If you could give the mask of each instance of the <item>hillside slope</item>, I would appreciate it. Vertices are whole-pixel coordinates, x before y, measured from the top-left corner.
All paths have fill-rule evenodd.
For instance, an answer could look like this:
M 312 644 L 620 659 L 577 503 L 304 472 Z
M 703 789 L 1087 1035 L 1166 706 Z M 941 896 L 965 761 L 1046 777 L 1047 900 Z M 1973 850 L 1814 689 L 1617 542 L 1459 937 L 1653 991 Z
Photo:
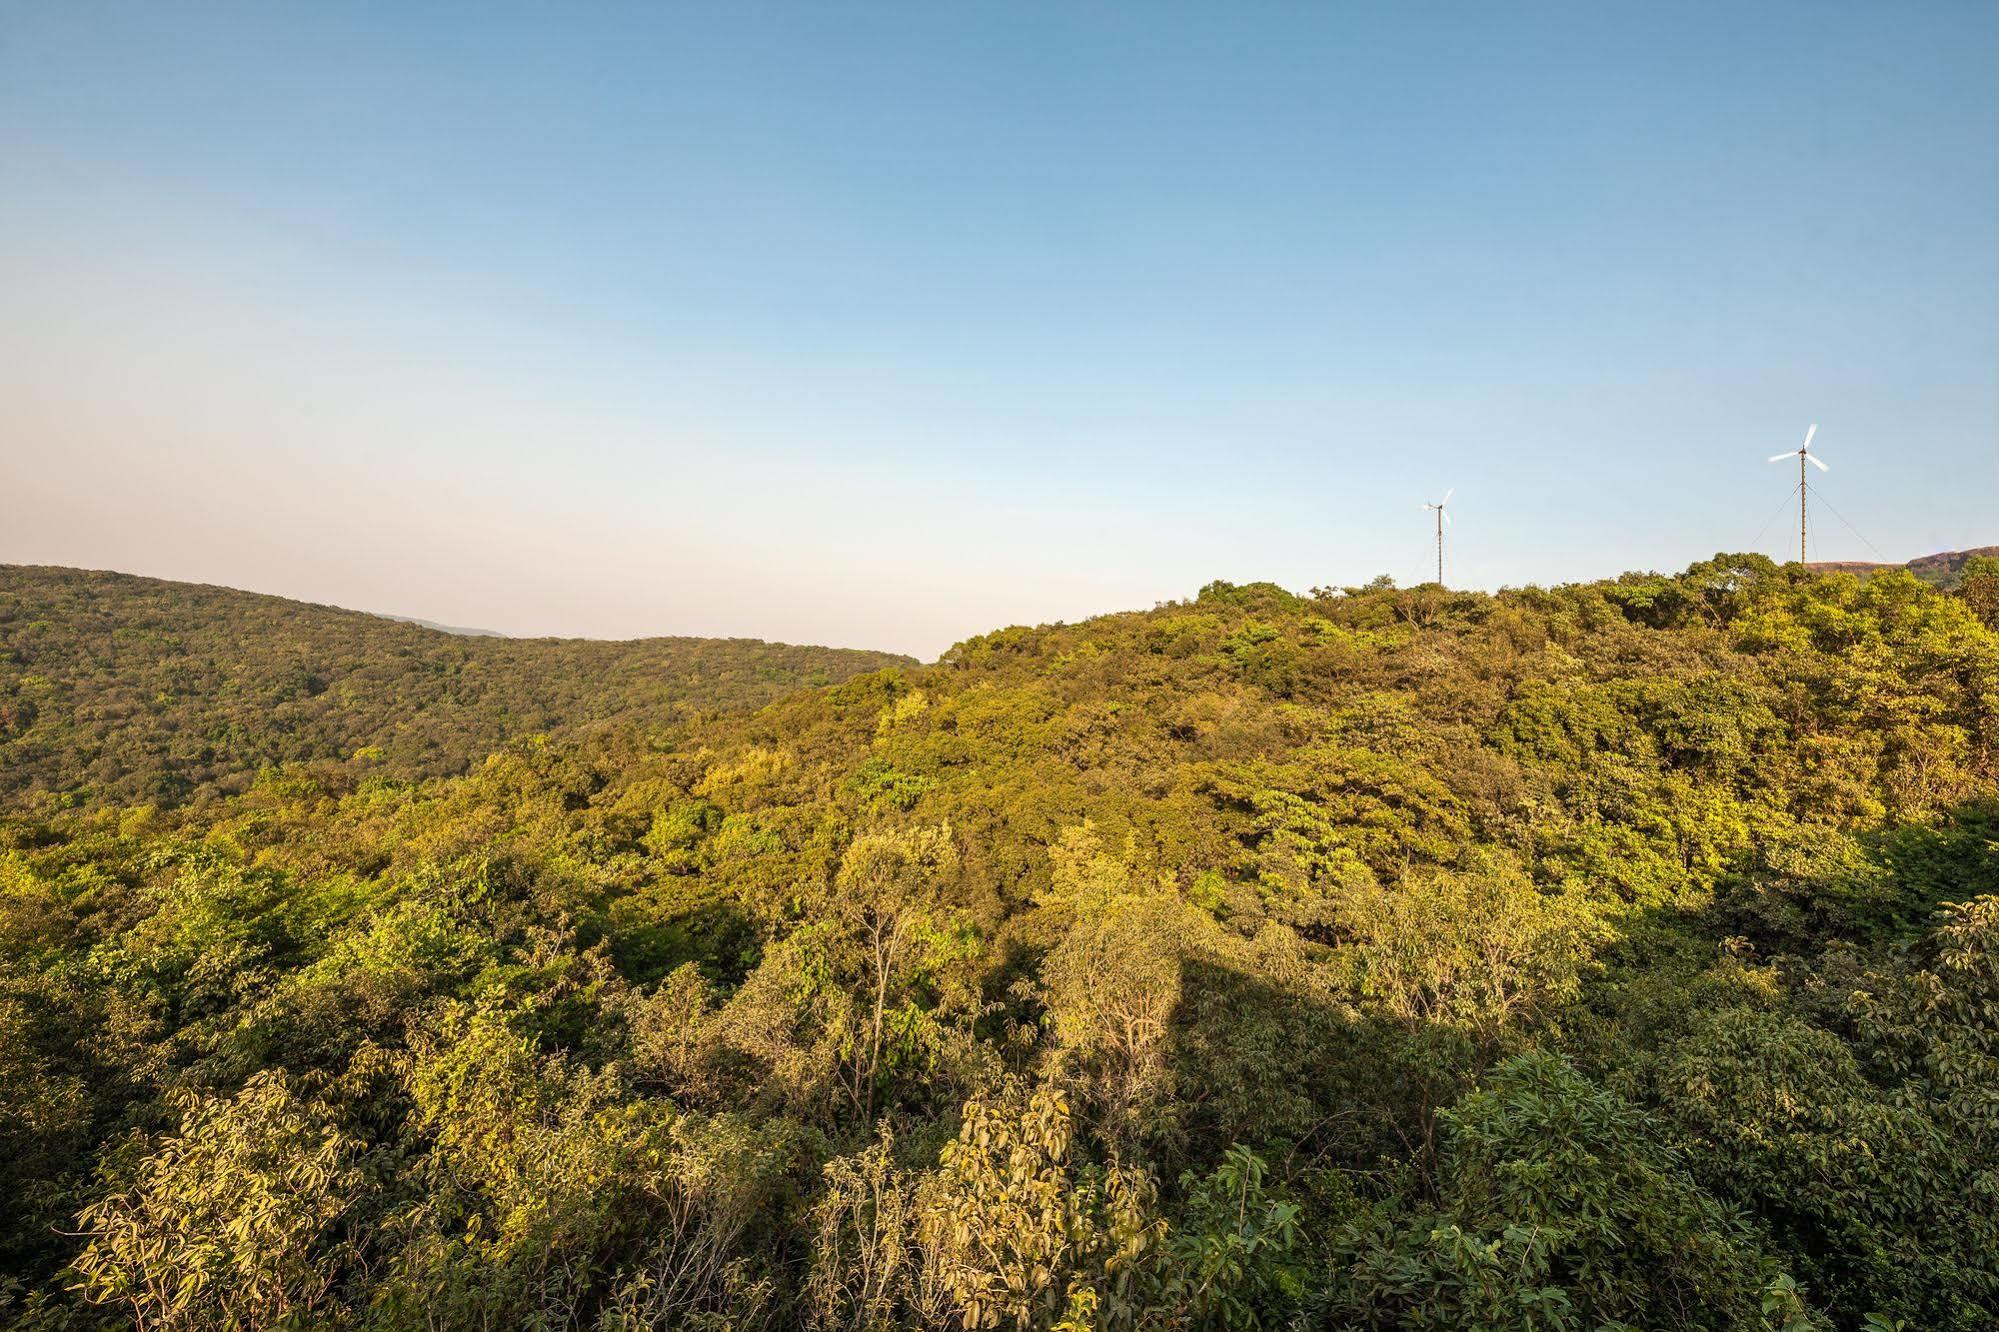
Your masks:
M 1946 588 L 1956 588 L 1967 565 L 1974 560 L 1999 560 L 1999 546 L 1984 546 L 1961 550 L 1947 551 L 1921 557 L 1899 564 L 1853 561 L 1814 562 L 1806 567 L 1818 572 L 1843 572 L 1864 575 L 1890 569 L 1905 569 L 1927 582 Z
M 1858 580 L 1730 555 L 1683 572 L 1497 595 L 1376 587 L 1315 595 L 1220 583 L 1153 610 L 980 635 L 929 666 L 893 668 L 666 726 L 614 723 L 505 747 L 461 776 L 396 782 L 358 764 L 313 764 L 195 807 L 0 814 L 0 1198 L 0 1314 L 21 1300 L 39 1328 L 93 1325 L 672 1329 L 1668 1328 L 1817 1332 L 1873 1325 L 1983 1332 L 1999 1317 L 1999 1129 L 1999 599 L 1941 591 L 1901 571 Z
M 0 802 L 46 799 L 178 802 L 199 791 L 241 789 L 265 764 L 351 758 L 364 747 L 379 771 L 404 778 L 457 772 L 515 736 L 620 719 L 662 725 L 704 712 L 754 708 L 792 691 L 909 661 L 894 654 L 715 639 L 525 640 L 451 633 L 381 617 L 229 589 L 62 568 L 0 566 Z

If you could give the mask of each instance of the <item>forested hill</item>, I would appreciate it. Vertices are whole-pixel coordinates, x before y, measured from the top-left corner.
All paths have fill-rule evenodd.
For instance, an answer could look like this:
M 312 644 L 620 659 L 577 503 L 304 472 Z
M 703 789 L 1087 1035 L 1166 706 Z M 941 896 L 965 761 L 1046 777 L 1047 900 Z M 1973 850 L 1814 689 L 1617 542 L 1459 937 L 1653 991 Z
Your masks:
M 791 693 L 758 711 L 512 742 L 462 775 L 409 782 L 351 762 L 287 770 L 237 796 L 173 810 L 101 807 L 0 814 L 0 1312 L 21 1328 L 1055 1329 L 1985 1330 L 1999 1315 L 1999 568 L 1975 565 L 1954 592 L 1896 571 L 1862 580 L 1729 555 L 1679 573 L 1489 595 L 1381 585 L 1308 594 L 1222 583 L 1153 610 L 972 638 L 939 660 Z
M 200 791 L 241 789 L 266 765 L 318 759 L 361 760 L 399 778 L 459 772 L 513 737 L 610 720 L 665 724 L 701 713 L 752 709 L 800 687 L 830 683 L 909 660 L 893 654 L 730 640 L 668 637 L 619 642 L 466 636 L 372 615 L 222 588 L 63 568 L 0 566 L 0 803 L 41 800 L 177 803 Z

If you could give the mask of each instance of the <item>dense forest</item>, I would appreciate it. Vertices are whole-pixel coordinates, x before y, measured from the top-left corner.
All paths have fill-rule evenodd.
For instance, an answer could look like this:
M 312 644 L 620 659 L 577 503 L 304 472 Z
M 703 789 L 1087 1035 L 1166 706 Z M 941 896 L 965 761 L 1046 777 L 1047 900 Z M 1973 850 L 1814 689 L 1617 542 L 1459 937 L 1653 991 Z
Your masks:
M 512 738 L 603 722 L 752 709 L 800 688 L 912 661 L 892 654 L 700 638 L 606 641 L 470 637 L 371 615 L 220 588 L 82 570 L 0 565 L 0 798 L 71 806 L 99 801 L 164 806 L 247 787 L 266 766 L 364 755 L 390 777 L 411 778 L 455 774 Z
M 0 786 L 0 1315 L 16 1328 L 1082 1329 L 1986 1329 L 1999 1320 L 1999 562 L 1973 561 L 1952 591 L 1899 571 L 1859 579 L 1737 554 L 1664 575 L 1487 595 L 1381 583 L 1309 593 L 1219 583 L 1154 610 L 974 637 L 927 667 L 791 651 L 639 654 L 443 638 L 403 625 L 39 572 L 0 584 Z

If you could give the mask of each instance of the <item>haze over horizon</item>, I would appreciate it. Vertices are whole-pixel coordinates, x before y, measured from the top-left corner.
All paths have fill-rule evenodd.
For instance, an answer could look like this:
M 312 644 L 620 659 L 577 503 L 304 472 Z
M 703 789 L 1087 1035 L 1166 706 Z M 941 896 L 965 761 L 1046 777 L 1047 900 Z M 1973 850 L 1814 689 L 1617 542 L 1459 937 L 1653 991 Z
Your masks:
M 1450 582 L 1479 588 L 1681 566 L 1723 548 L 1788 553 L 1787 470 L 1764 463 L 1819 422 L 1815 559 L 1902 559 L 1999 539 L 1999 7 L 1707 7 L 1651 16 L 1586 7 L 1362 13 L 1065 7 L 513 10 L 0 4 L 0 561 L 122 569 L 516 634 L 733 636 L 902 650 L 928 659 L 970 633 L 1153 604 L 1219 578 L 1294 586 L 1427 577 L 1432 544 L 1421 502 L 1455 486 Z

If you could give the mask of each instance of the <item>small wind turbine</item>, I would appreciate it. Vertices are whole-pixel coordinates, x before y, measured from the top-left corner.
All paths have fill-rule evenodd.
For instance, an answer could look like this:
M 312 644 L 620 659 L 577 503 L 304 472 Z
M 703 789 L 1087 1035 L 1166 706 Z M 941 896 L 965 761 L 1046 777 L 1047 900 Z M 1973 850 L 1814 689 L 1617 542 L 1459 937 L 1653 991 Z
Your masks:
M 1830 469 L 1818 457 L 1809 453 L 1809 449 L 1818 427 L 1814 424 L 1810 425 L 1799 449 L 1775 455 L 1767 460 L 1771 463 L 1778 463 L 1793 457 L 1797 457 L 1800 475 L 1798 491 L 1800 503 L 1800 564 L 1807 563 L 1807 539 L 1808 463 L 1824 472 Z
M 1455 490 L 1452 486 L 1441 501 L 1432 503 L 1426 502 L 1421 507 L 1436 514 L 1437 583 L 1441 586 L 1444 580 L 1444 531 L 1450 520 L 1446 511 L 1446 507 Z

